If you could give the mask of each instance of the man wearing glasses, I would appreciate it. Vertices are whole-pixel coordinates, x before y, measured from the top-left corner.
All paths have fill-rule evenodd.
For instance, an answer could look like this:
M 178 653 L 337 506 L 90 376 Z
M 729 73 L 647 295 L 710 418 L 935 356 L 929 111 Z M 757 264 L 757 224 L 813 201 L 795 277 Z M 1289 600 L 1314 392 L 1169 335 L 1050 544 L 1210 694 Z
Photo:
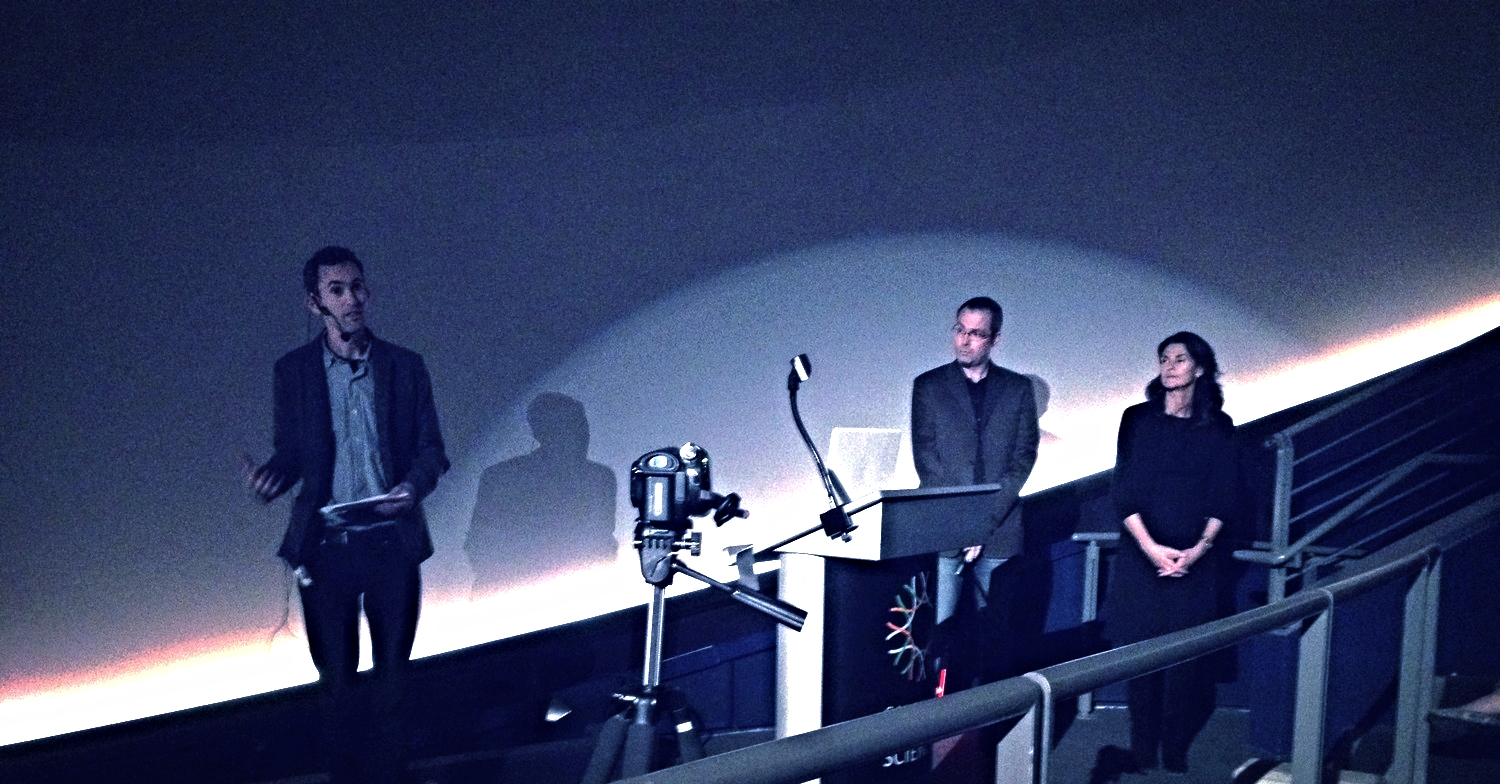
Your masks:
M 981 628 L 968 630 L 981 651 L 993 648 L 993 635 L 1002 635 L 1009 621 L 1008 600 L 996 569 L 1022 553 L 1023 531 L 1018 495 L 1036 462 L 1039 432 L 1032 384 L 1026 377 L 994 364 L 989 357 L 999 338 L 1003 315 L 1000 305 L 990 297 L 974 297 L 958 307 L 951 337 L 956 360 L 921 374 L 914 380 L 911 407 L 914 462 L 922 487 L 1001 484 L 989 514 L 989 537 L 963 549 L 940 553 L 937 580 L 937 620 L 940 624 L 954 615 L 961 598 L 972 598 L 977 615 L 985 619 Z M 991 669 L 1000 664 L 998 655 L 991 657 Z

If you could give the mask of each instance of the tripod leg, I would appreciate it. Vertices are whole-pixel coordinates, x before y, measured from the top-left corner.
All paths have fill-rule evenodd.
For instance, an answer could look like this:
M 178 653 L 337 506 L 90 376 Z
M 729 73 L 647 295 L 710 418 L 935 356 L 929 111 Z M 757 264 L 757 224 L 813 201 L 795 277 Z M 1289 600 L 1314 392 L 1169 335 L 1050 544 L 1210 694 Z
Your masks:
M 656 735 L 654 724 L 647 715 L 644 721 L 639 719 L 629 725 L 622 765 L 622 777 L 627 778 L 643 775 L 650 772 L 653 760 Z
M 672 712 L 672 719 L 674 723 L 680 759 L 684 762 L 702 759 L 705 755 L 704 749 L 692 712 L 686 708 L 680 708 Z
M 594 751 L 580 784 L 605 784 L 618 758 L 628 730 L 632 725 L 630 715 L 634 712 L 628 709 L 607 719 L 602 726 Z

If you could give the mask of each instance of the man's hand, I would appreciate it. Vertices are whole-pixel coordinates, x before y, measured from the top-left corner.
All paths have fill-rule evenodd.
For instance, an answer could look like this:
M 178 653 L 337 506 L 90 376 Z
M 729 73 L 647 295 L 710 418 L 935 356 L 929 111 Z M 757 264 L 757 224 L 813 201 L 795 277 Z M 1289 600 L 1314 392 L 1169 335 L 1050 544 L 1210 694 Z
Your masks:
M 239 458 L 239 468 L 247 487 L 255 493 L 264 502 L 268 502 L 280 495 L 287 487 L 287 478 L 283 475 L 267 466 L 258 467 L 253 459 L 248 455 L 242 453 Z
M 402 482 L 390 490 L 388 494 L 396 497 L 391 500 L 380 503 L 374 507 L 373 512 L 379 519 L 389 519 L 397 517 L 414 507 L 416 501 L 413 487 L 408 483 Z
M 983 550 L 983 545 L 978 545 L 965 548 L 962 555 L 963 563 L 967 564 L 972 563 L 981 557 Z

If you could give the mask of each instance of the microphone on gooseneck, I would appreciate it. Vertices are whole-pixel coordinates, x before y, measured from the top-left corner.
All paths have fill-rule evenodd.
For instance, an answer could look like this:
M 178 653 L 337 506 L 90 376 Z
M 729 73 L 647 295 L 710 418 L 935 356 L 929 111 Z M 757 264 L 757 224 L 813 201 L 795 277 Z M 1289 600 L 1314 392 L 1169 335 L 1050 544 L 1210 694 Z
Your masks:
M 856 527 L 843 507 L 849 500 L 825 465 L 801 418 L 797 403 L 797 395 L 800 384 L 811 378 L 811 359 L 804 353 L 791 359 L 791 368 L 787 381 L 791 411 L 797 429 L 814 460 L 817 471 L 829 498 L 830 508 L 819 517 L 824 531 L 830 538 L 841 537 L 847 540 L 850 532 Z
M 789 392 L 795 392 L 801 383 L 810 379 L 811 371 L 810 358 L 805 354 L 800 354 L 791 360 L 792 369 L 789 373 L 787 382 Z

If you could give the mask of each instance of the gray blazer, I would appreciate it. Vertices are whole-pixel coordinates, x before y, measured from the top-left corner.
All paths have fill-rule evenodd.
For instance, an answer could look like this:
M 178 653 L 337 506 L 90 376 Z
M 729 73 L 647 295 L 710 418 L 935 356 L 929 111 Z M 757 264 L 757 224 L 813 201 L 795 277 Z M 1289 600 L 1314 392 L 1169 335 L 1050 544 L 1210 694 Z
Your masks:
M 991 363 L 988 372 L 988 387 L 985 404 L 989 411 L 983 433 L 976 433 L 974 412 L 964 373 L 955 361 L 918 375 L 913 384 L 911 433 L 915 466 L 923 488 L 974 484 L 974 460 L 981 444 L 984 451 L 983 483 L 998 483 L 1002 486 L 991 514 L 992 534 L 985 542 L 985 557 L 1010 557 L 1021 553 L 1024 538 L 1018 494 L 1035 464 L 1040 436 L 1032 384 L 1026 377 Z
M 322 518 L 317 512 L 331 498 L 335 448 L 321 337 L 285 354 L 274 366 L 275 451 L 266 464 L 288 478 L 286 490 L 300 480 L 302 486 L 293 503 L 290 522 L 277 555 L 293 566 L 303 565 L 323 534 Z M 375 384 L 375 409 L 382 456 L 396 481 L 411 483 L 419 503 L 397 520 L 396 535 L 401 552 L 415 564 L 433 555 L 433 545 L 419 501 L 434 489 L 440 475 L 449 468 L 432 393 L 430 379 L 421 355 L 374 337 L 368 355 Z

